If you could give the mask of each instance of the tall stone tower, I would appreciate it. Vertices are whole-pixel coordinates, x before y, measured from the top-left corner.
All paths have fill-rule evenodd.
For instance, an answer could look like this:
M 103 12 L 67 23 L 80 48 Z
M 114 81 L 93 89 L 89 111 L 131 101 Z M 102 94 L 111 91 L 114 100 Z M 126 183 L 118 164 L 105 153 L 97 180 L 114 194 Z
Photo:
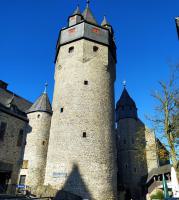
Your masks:
M 98 25 L 89 7 L 89 2 L 82 15 L 78 7 L 69 19 L 68 27 L 62 29 L 57 43 L 57 50 L 55 64 L 55 84 L 52 109 L 53 107 L 53 112 L 48 150 L 45 183 L 46 185 L 50 184 L 53 188 L 61 189 L 80 196 L 84 199 L 90 199 L 105 200 L 116 199 L 116 154 L 115 135 L 114 130 L 115 126 L 114 113 L 114 88 L 116 60 L 116 49 L 113 37 L 113 30 L 105 18 L 100 26 Z
M 44 181 L 47 152 L 49 136 L 51 120 L 52 112 L 51 105 L 47 94 L 45 90 L 35 102 L 27 112 L 27 114 L 29 121 L 29 127 L 27 131 L 26 143 L 24 155 L 24 159 L 23 163 L 22 168 L 20 171 L 20 184 L 23 184 L 30 186 L 31 188 L 36 187 L 40 185 L 43 185 Z M 23 179 L 23 183 L 22 182 Z

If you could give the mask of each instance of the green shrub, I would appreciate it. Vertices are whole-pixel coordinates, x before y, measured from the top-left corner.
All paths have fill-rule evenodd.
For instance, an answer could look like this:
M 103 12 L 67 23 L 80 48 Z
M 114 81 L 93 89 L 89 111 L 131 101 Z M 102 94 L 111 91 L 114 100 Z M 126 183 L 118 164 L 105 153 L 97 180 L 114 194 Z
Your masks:
M 157 191 L 156 193 L 151 195 L 151 200 L 156 199 L 158 199 L 163 200 L 164 199 L 164 195 L 162 191 Z

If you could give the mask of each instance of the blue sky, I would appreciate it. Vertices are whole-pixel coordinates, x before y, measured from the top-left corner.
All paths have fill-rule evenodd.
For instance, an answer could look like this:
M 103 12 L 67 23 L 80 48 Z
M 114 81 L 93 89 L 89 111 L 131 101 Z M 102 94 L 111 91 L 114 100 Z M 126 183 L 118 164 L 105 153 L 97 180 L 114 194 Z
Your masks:
M 115 31 L 115 37 L 117 48 L 118 61 L 117 66 L 117 79 L 115 85 L 116 100 L 120 97 L 123 87 L 121 82 L 125 79 L 127 82 L 127 88 L 130 94 L 137 104 L 139 115 L 144 122 L 148 123 L 144 116 L 145 114 L 152 115 L 155 102 L 151 96 L 151 92 L 158 88 L 157 80 L 166 80 L 169 75 L 169 66 L 179 62 L 179 43 L 177 36 L 174 18 L 179 15 L 179 0 L 91 0 L 91 8 L 98 22 L 101 23 L 104 14 L 107 16 L 108 20 L 112 25 Z M 9 89 L 33 102 L 40 94 L 44 88 L 44 84 L 47 80 L 49 84 L 48 91 L 51 101 L 52 99 L 54 80 L 54 64 L 55 48 L 58 35 L 60 29 L 67 25 L 67 18 L 74 10 L 79 3 L 82 11 L 85 7 L 85 0 L 0 0 L 0 7 L 0 79 L 9 83 Z

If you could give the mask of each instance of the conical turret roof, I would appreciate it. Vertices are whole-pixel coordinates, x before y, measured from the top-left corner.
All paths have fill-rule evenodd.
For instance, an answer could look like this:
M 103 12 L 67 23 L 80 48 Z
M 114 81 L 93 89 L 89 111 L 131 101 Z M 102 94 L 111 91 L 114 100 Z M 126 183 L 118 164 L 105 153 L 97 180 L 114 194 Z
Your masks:
M 122 94 L 118 102 L 117 101 L 116 110 L 116 121 L 119 121 L 121 119 L 128 118 L 132 118 L 136 119 L 138 118 L 137 113 L 137 108 L 135 103 L 128 93 L 125 87 L 124 88 Z
M 101 24 L 101 26 L 110 25 L 107 20 L 105 15 L 104 18 Z
M 124 87 L 123 91 L 119 100 L 117 103 L 117 106 L 126 106 L 124 105 L 132 106 L 136 107 L 136 104 L 135 103 L 128 93 L 127 89 Z
M 88 23 L 89 22 L 93 24 L 96 24 L 97 26 L 97 22 L 92 13 L 89 7 L 89 3 L 88 3 L 82 15 L 83 15 L 84 21 L 85 19 Z
M 73 14 L 74 15 L 81 15 L 80 9 L 79 6 L 79 4 Z
M 44 92 L 35 102 L 26 113 L 36 112 L 40 111 L 41 112 L 46 112 L 52 114 L 52 110 L 50 102 L 48 96 L 46 92 Z

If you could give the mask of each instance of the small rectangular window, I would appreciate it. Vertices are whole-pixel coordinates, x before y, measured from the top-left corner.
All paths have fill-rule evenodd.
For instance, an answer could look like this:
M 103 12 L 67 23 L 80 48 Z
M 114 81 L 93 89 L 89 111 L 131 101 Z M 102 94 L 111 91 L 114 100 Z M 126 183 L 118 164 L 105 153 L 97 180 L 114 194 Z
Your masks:
M 60 108 L 60 112 L 63 113 L 64 109 L 65 108 Z
M 23 160 L 22 169 L 28 169 L 28 160 Z
M 0 124 L 0 140 L 3 141 L 4 140 L 4 136 L 6 132 L 7 124 L 8 123 L 2 122 Z
M 86 138 L 86 132 L 83 132 L 83 138 Z
M 97 52 L 99 48 L 97 46 L 93 46 L 93 51 L 96 52 Z
M 19 185 L 25 185 L 25 183 L 26 175 L 22 175 L 20 176 Z
M 24 132 L 22 128 L 19 132 L 17 143 L 17 146 L 20 146 L 18 147 L 22 146 L 23 142 L 23 134 L 24 136 L 23 132 Z
M 88 81 L 85 80 L 84 83 L 84 85 L 88 85 Z
M 68 51 L 69 53 L 73 53 L 74 51 L 74 46 L 73 46 L 71 47 L 70 47 Z

